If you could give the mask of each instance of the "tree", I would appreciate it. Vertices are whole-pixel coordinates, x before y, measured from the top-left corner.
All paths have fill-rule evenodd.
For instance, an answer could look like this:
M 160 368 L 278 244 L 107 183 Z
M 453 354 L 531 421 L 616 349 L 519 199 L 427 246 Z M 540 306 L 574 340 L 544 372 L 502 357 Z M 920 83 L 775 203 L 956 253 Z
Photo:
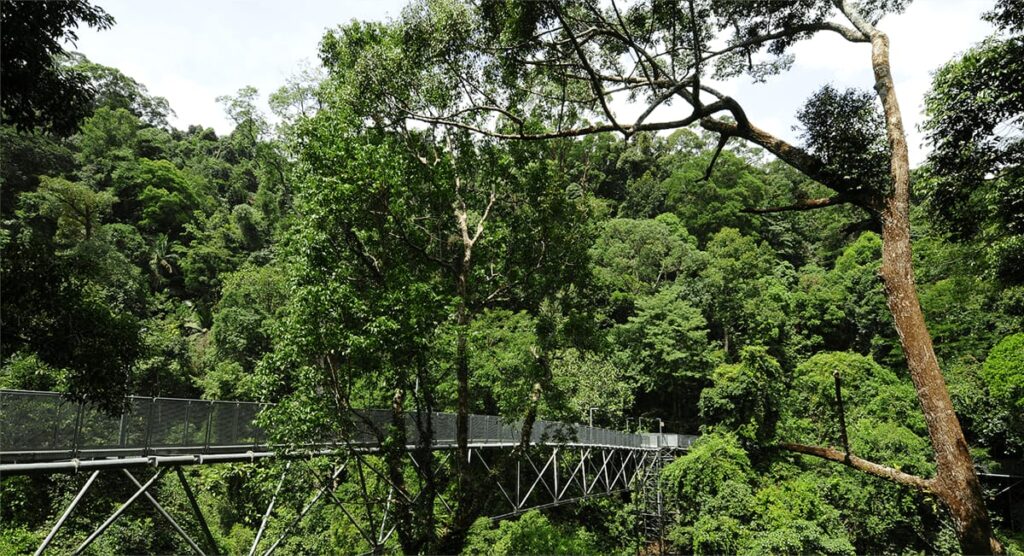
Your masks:
M 719 365 L 711 375 L 712 386 L 703 390 L 700 396 L 699 409 L 707 431 L 719 427 L 734 433 L 741 442 L 752 447 L 766 444 L 774 438 L 777 423 L 780 415 L 785 383 L 783 372 L 777 361 L 768 354 L 764 348 L 748 347 L 741 351 L 739 363 Z
M 627 371 L 633 386 L 640 393 L 657 401 L 656 406 L 672 408 L 670 419 L 694 421 L 695 406 L 702 388 L 707 385 L 714 364 L 718 358 L 708 337 L 707 323 L 700 310 L 688 301 L 693 293 L 678 285 L 670 285 L 651 295 L 639 297 L 636 302 L 636 314 L 610 331 L 610 342 L 616 351 L 614 360 L 618 366 Z
M 168 127 L 167 117 L 174 114 L 165 98 L 150 95 L 146 86 L 126 75 L 117 69 L 92 62 L 80 53 L 70 53 L 63 65 L 66 71 L 77 72 L 87 77 L 94 93 L 92 112 L 103 106 L 111 110 L 126 109 L 146 124 L 157 127 Z
M 756 144 L 836 193 L 830 197 L 800 200 L 793 205 L 750 209 L 764 213 L 814 209 L 850 203 L 866 211 L 880 229 L 883 242 L 881 272 L 889 307 L 926 421 L 938 464 L 935 478 L 905 483 L 924 487 L 947 505 L 965 552 L 984 553 L 1002 550 L 995 539 L 973 463 L 937 361 L 917 294 L 910 247 L 910 168 L 904 128 L 889 61 L 889 37 L 876 25 L 886 13 L 902 10 L 904 1 L 857 4 L 847 0 L 824 3 L 729 2 L 723 1 L 679 3 L 639 2 L 623 8 L 584 2 L 485 2 L 469 17 L 459 16 L 465 8 L 448 2 L 423 2 L 404 12 L 404 20 L 423 32 L 406 36 L 405 63 L 420 68 L 416 78 L 396 87 L 387 78 L 371 82 L 369 97 L 386 104 L 391 122 L 415 121 L 458 128 L 501 139 L 543 140 L 617 131 L 628 138 L 642 131 L 676 129 L 697 123 L 720 136 L 719 151 L 734 137 Z M 788 47 L 818 33 L 834 33 L 852 43 L 869 44 L 881 117 L 873 119 L 863 96 L 824 91 L 812 99 L 805 111 L 805 147 L 793 145 L 755 125 L 739 103 L 706 83 L 708 75 L 727 80 L 745 72 L 759 80 L 789 67 Z M 643 101 L 644 108 L 633 123 L 621 122 L 612 110 L 610 100 L 616 93 Z M 692 109 L 678 119 L 661 119 L 659 108 L 672 101 L 682 102 Z M 851 174 L 841 165 L 855 153 L 866 154 L 869 173 Z M 896 481 L 898 477 L 839 457 L 835 460 Z M 474 27 L 447 27 L 456 21 L 474 23 Z M 593 116 L 599 123 L 581 123 L 581 115 Z M 439 96 L 447 101 L 441 106 L 431 100 Z M 714 155 L 706 175 L 713 173 Z M 408 75 L 394 71 L 395 80 Z
M 43 179 L 41 190 L 21 194 L 16 219 L 4 222 L 2 279 L 4 286 L 0 343 L 5 354 L 32 353 L 63 377 L 60 389 L 77 399 L 93 402 L 106 409 L 119 408 L 131 387 L 131 372 L 141 351 L 139 317 L 145 305 L 141 272 L 120 253 L 101 221 L 113 201 L 113 196 L 61 178 Z
M 85 0 L 72 0 L 61 2 L 40 2 L 4 0 L 0 16 L 0 24 L 4 29 L 0 43 L 0 78 L 3 82 L 2 103 L 3 123 L 15 125 L 23 131 L 41 128 L 56 135 L 67 136 L 75 133 L 79 121 L 90 112 L 93 94 L 86 75 L 62 66 L 59 59 L 65 52 L 62 42 L 77 40 L 76 28 L 82 23 L 100 30 L 109 29 L 114 23 L 114 19 L 102 9 Z
M 38 191 L 31 195 L 38 196 L 41 214 L 57 220 L 57 236 L 60 241 L 73 243 L 92 240 L 103 219 L 109 215 L 112 205 L 118 200 L 109 191 L 97 192 L 85 185 L 60 178 L 49 178 L 43 177 Z
M 633 312 L 637 298 L 655 293 L 659 289 L 673 283 L 680 276 L 695 274 L 704 262 L 693 240 L 672 214 L 665 214 L 653 220 L 612 219 L 605 222 L 599 235 L 590 251 L 593 263 L 596 284 L 607 298 L 608 314 L 616 322 L 624 322 Z
M 469 413 L 474 404 L 474 323 L 494 309 L 532 313 L 536 339 L 528 366 L 530 402 L 512 407 L 522 410 L 524 448 L 542 399 L 552 388 L 550 356 L 561 341 L 563 316 L 573 310 L 587 277 L 586 245 L 591 236 L 587 199 L 569 186 L 556 157 L 547 157 L 547 145 L 510 145 L 477 139 L 463 131 L 439 127 L 420 129 L 391 125 L 386 118 L 388 108 L 366 92 L 373 80 L 417 79 L 415 66 L 402 64 L 397 74 L 376 64 L 371 55 L 390 56 L 403 35 L 423 32 L 420 28 L 353 23 L 325 36 L 321 54 L 329 76 L 321 88 L 322 106 L 312 117 L 296 124 L 302 180 L 301 206 L 307 217 L 296 241 L 300 288 L 298 317 L 288 323 L 306 339 L 305 354 L 280 359 L 284 370 L 304 373 L 296 395 L 321 397 L 325 387 L 334 394 L 323 402 L 342 418 L 352 415 L 352 393 L 392 406 L 395 426 L 381 433 L 392 447 L 404 446 L 404 410 L 414 410 L 420 430 L 417 442 L 428 466 L 434 465 L 427 453 L 433 433 L 432 416 L 454 386 L 458 457 L 453 459 L 455 488 L 452 523 L 440 538 L 434 524 L 433 496 L 442 485 L 428 468 L 421 498 L 397 503 L 406 525 L 398 528 L 404 551 L 451 550 L 461 544 L 485 500 L 476 494 L 478 468 L 469 465 Z M 403 453 L 396 447 L 385 459 L 394 484 L 405 486 Z M 519 330 L 498 330 L 513 347 L 530 336 Z M 327 319 L 339 324 L 336 333 L 314 332 Z M 445 105 L 443 95 L 432 101 Z
M 792 302 L 788 287 L 791 271 L 787 264 L 778 262 L 767 243 L 758 243 L 754 236 L 743 236 L 737 229 L 723 228 L 709 240 L 706 251 L 707 265 L 700 273 L 700 286 L 707 291 L 706 309 L 714 331 L 722 341 L 726 357 L 733 358 L 746 346 L 760 345 L 769 349 L 774 357 L 786 361 L 791 357 L 787 350 L 791 329 L 788 314 Z
M 433 433 L 432 412 L 445 407 L 457 410 L 456 434 L 462 449 L 466 449 L 468 413 L 474 405 L 474 371 L 482 360 L 475 352 L 498 354 L 507 350 L 529 357 L 526 390 L 544 392 L 550 388 L 549 354 L 559 332 L 554 318 L 525 319 L 515 329 L 476 321 L 507 312 L 540 314 L 543 303 L 557 316 L 571 297 L 571 290 L 586 274 L 587 204 L 569 195 L 556 169 L 539 158 L 535 150 L 474 143 L 458 136 L 432 138 L 428 132 L 364 128 L 342 94 L 327 96 L 324 108 L 302 126 L 300 208 L 307 217 L 292 239 L 296 289 L 284 328 L 287 332 L 265 367 L 281 373 L 291 384 L 274 376 L 276 395 L 293 392 L 297 398 L 316 397 L 327 427 L 345 425 L 351 409 L 372 404 L 390 404 L 398 424 L 409 409 L 418 415 L 418 446 L 428 451 Z M 405 551 L 432 550 L 441 543 L 457 543 L 475 519 L 483 501 L 462 462 L 457 464 L 456 516 L 447 538 L 438 539 L 432 498 L 445 484 L 433 476 L 433 458 L 423 451 L 426 477 L 420 485 L 404 479 L 406 460 L 399 447 L 385 457 L 391 481 L 411 491 L 420 486 L 422 497 L 397 503 L 405 521 L 398 531 Z M 535 416 L 540 397 L 510 406 L 530 423 Z M 404 426 L 381 431 L 389 446 L 404 447 Z M 347 85 L 350 67 L 337 67 L 331 86 Z M 499 394 L 502 387 L 519 389 L 526 380 L 487 384 Z M 325 320 L 336 324 L 324 330 Z
M 595 535 L 583 528 L 569 530 L 552 524 L 546 516 L 537 510 L 532 510 L 523 514 L 519 519 L 501 521 L 497 528 L 493 528 L 489 519 L 482 518 L 475 523 L 471 529 L 465 550 L 465 554 L 480 555 L 547 554 L 585 554 L 598 552 Z
M 45 135 L 18 133 L 13 127 L 3 126 L 0 130 L 0 179 L 2 183 L 0 190 L 0 214 L 7 218 L 13 215 L 17 206 L 17 195 L 26 191 L 33 191 L 38 187 L 41 175 L 69 177 L 74 167 L 73 153 L 65 144 Z
M 1024 410 L 1024 334 L 1015 334 L 1002 339 L 990 352 L 983 366 L 982 375 L 988 383 L 991 394 L 998 399 L 1019 410 Z
M 1017 35 L 1009 37 L 993 36 L 936 72 L 925 103 L 928 119 L 924 126 L 933 149 L 929 157 L 924 190 L 927 207 L 941 229 L 956 241 L 976 243 L 987 254 L 989 273 L 1008 285 L 1024 285 L 1024 187 L 1024 139 L 1006 129 L 1024 118 L 1024 61 L 1024 38 L 1019 28 Z

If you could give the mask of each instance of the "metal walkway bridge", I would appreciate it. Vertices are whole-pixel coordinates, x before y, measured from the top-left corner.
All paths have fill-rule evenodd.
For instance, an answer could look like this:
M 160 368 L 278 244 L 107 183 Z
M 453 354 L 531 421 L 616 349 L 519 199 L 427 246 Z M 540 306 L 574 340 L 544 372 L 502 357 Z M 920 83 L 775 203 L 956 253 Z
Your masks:
M 198 555 L 206 552 L 148 491 L 172 468 L 176 473 L 210 549 L 217 549 L 181 466 L 254 461 L 275 458 L 286 461 L 285 474 L 295 461 L 302 465 L 312 456 L 327 456 L 336 462 L 328 477 L 314 477 L 318 489 L 281 536 L 262 552 L 272 554 L 291 530 L 322 499 L 337 504 L 375 551 L 381 549 L 397 528 L 387 514 L 397 490 L 391 485 L 381 515 L 368 516 L 373 527 L 361 526 L 330 488 L 351 463 L 387 483 L 387 475 L 367 462 L 364 456 L 379 453 L 384 433 L 394 420 L 390 410 L 354 410 L 351 429 L 344 439 L 330 439 L 295 450 L 288 446 L 272 444 L 255 419 L 268 405 L 250 402 L 130 397 L 121 415 L 110 415 L 90 406 L 65 400 L 59 393 L 0 390 L 0 475 L 92 471 L 88 479 L 56 523 L 35 554 L 45 550 L 102 471 L 119 471 L 138 489 L 74 551 L 79 554 L 101 535 L 136 501 L 145 498 Z M 660 519 L 660 497 L 656 491 L 656 475 L 671 452 L 688 449 L 696 436 L 668 434 L 637 434 L 581 425 L 538 420 L 532 427 L 529 442 L 531 450 L 515 454 L 516 462 L 497 473 L 494 459 L 508 455 L 522 444 L 522 424 L 484 415 L 469 416 L 469 464 L 481 465 L 506 507 L 492 519 L 510 517 L 532 509 L 572 503 L 584 498 L 634 490 L 640 500 L 653 500 L 657 508 L 648 508 L 644 518 Z M 442 452 L 441 465 L 449 464 L 456 449 L 456 415 L 433 412 L 430 451 Z M 416 414 L 405 414 L 406 454 L 417 473 L 422 470 L 413 453 L 421 448 Z M 249 556 L 256 554 L 285 478 L 283 474 L 258 531 Z M 131 470 L 149 467 L 157 469 L 147 481 L 139 481 Z

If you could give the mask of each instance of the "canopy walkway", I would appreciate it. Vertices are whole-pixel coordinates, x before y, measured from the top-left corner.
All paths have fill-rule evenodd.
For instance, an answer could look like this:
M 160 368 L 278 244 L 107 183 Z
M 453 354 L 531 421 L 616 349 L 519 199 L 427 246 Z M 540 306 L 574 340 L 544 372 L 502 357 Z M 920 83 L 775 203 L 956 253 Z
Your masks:
M 147 491 L 173 468 L 188 498 L 210 549 L 216 546 L 181 467 L 276 459 L 287 461 L 286 470 L 304 465 L 311 456 L 324 456 L 335 462 L 329 477 L 313 477 L 318 489 L 288 529 L 293 528 L 318 501 L 329 500 L 338 504 L 375 551 L 390 539 L 396 527 L 387 514 L 396 491 L 393 484 L 379 515 L 371 516 L 372 530 L 362 527 L 329 488 L 352 464 L 388 483 L 387 476 L 363 456 L 379 453 L 387 429 L 395 420 L 390 410 L 353 410 L 350 429 L 341 437 L 298 447 L 271 443 L 255 418 L 269 405 L 250 402 L 130 397 L 120 415 L 111 415 L 88 405 L 68 401 L 56 392 L 0 390 L 0 475 L 89 471 L 93 472 L 35 553 L 41 555 L 102 471 L 118 471 L 138 489 L 78 547 L 76 554 L 82 552 L 137 500 L 146 498 L 198 555 L 206 552 Z M 637 434 L 575 424 L 538 420 L 531 429 L 528 444 L 532 450 L 518 451 L 523 441 L 522 423 L 486 415 L 469 416 L 469 464 L 481 466 L 492 490 L 506 509 L 491 516 L 494 520 L 517 515 L 529 510 L 577 502 L 585 498 L 635 490 L 657 507 L 643 509 L 647 517 L 660 515 L 660 494 L 656 487 L 656 476 L 668 453 L 686 450 L 697 436 L 654 433 Z M 449 465 L 456 450 L 456 415 L 447 413 L 403 414 L 407 444 L 404 451 L 417 472 L 422 468 L 415 458 L 423 449 L 438 453 L 442 465 Z M 267 509 L 249 555 L 256 554 L 276 502 L 276 493 Z M 157 469 L 147 481 L 139 481 L 130 470 L 151 467 Z M 496 472 L 495 460 L 510 457 L 517 461 Z M 429 443 L 420 441 L 428 416 L 432 433 Z M 286 537 L 288 531 L 262 552 L 270 555 Z

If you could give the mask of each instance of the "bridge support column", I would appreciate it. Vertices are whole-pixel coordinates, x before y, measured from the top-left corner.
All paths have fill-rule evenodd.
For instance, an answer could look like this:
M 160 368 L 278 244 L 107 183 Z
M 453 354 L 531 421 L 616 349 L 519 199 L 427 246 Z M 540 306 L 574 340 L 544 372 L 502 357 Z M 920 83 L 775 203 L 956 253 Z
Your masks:
M 150 493 L 144 491 L 143 495 L 168 522 L 172 527 L 186 542 L 195 552 L 201 556 L 205 556 L 204 552 L 198 545 L 161 505 L 157 501 Z M 130 481 L 138 487 L 142 487 L 141 483 L 126 469 L 122 469 L 123 472 Z
M 189 502 L 203 533 L 209 549 L 214 553 L 218 552 L 218 547 L 216 542 L 213 537 L 205 518 L 189 484 L 180 466 L 175 468 L 176 474 Z

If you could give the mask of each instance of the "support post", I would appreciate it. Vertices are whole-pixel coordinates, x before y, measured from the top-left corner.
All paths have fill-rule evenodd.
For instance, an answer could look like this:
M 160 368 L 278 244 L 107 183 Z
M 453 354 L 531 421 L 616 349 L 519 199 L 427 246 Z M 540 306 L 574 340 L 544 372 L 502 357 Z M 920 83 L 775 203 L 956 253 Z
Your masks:
M 79 452 L 79 443 L 83 417 L 84 403 L 77 404 L 77 409 L 75 421 L 75 426 L 73 435 L 72 452 L 72 458 L 77 459 Z
M 213 423 L 213 418 L 216 410 L 216 406 L 214 401 L 209 401 L 209 407 L 210 407 L 207 418 L 206 430 L 205 434 L 204 443 L 204 453 L 208 453 L 209 451 L 211 431 Z
M 99 474 L 100 470 L 96 470 L 90 476 L 51 530 L 34 554 L 34 556 L 41 556 L 70 515 L 89 489 Z
M 190 446 L 189 437 L 190 417 L 192 401 L 190 399 L 186 404 L 186 409 L 184 421 L 184 425 L 182 433 L 182 442 L 183 446 Z
M 554 473 L 554 499 L 556 502 L 560 500 L 559 479 L 558 448 L 556 447 L 553 452 L 554 466 L 553 475 Z
M 150 403 L 146 420 L 145 439 L 145 447 L 144 454 L 149 455 L 150 452 L 153 416 L 154 408 L 156 404 L 156 397 L 150 399 Z
M 184 491 L 188 499 L 210 549 L 215 554 L 218 550 L 217 542 L 214 539 L 199 505 L 189 484 L 180 466 L 176 466 L 175 470 Z
M 77 555 L 81 553 L 104 532 L 140 497 L 147 492 L 147 490 L 161 478 L 168 469 L 165 467 L 160 469 L 125 502 L 78 547 L 73 554 Z
M 518 511 L 521 507 L 522 503 L 521 494 L 521 486 L 520 482 L 521 472 L 521 462 L 517 460 L 516 465 L 516 510 Z
M 125 448 L 127 443 L 126 432 L 126 427 L 127 411 L 122 411 L 120 416 L 119 423 L 119 427 L 118 444 L 119 448 Z

